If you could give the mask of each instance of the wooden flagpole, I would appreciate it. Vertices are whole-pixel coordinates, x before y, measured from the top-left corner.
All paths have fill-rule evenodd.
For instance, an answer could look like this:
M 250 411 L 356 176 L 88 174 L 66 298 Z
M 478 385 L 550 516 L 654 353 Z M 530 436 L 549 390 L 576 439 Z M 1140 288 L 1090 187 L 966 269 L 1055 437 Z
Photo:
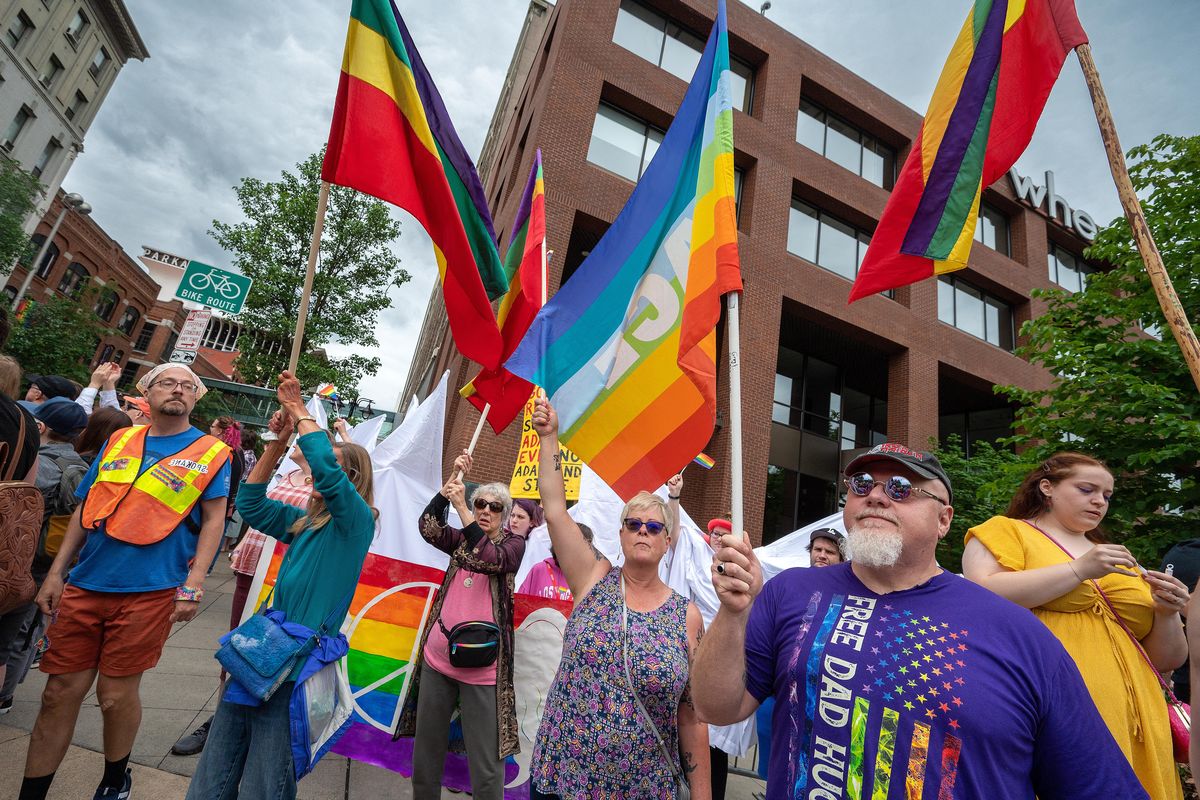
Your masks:
M 738 537 L 744 536 L 742 441 L 740 357 L 740 320 L 739 309 L 741 292 L 732 292 L 727 295 L 729 356 L 729 379 L 730 399 L 729 404 L 731 447 L 730 467 L 731 475 L 731 518 L 732 532 Z
M 295 374 L 301 350 L 304 332 L 307 320 L 309 303 L 328 203 L 330 184 L 323 180 L 320 186 L 307 266 L 298 312 L 296 328 L 289 361 L 289 371 Z
M 1075 49 L 1090 92 L 1100 131 L 1123 210 L 1131 228 L 1135 242 L 1149 276 L 1165 318 L 1182 352 L 1194 382 L 1200 391 L 1200 345 L 1170 279 L 1146 221 L 1130 177 L 1111 113 L 1089 45 L 1085 43 Z

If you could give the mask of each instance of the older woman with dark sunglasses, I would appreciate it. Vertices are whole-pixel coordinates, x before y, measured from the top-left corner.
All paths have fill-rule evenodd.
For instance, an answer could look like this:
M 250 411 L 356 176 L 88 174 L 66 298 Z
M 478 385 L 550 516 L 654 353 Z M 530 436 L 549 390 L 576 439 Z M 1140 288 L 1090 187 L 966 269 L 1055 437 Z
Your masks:
M 539 479 L 542 502 L 553 548 L 574 597 L 574 609 L 565 630 L 562 660 L 547 699 L 533 754 L 530 798 L 582 797 L 675 798 L 677 780 L 687 779 L 694 800 L 710 800 L 708 727 L 697 718 L 690 691 L 690 663 L 703 628 L 699 610 L 659 578 L 659 564 L 670 545 L 673 515 L 663 499 L 646 492 L 638 493 L 622 510 L 620 539 L 624 563 L 618 568 L 594 551 L 567 512 L 557 436 L 558 418 L 547 400 L 538 399 L 532 422 L 541 440 Z
M 442 776 L 451 719 L 457 701 L 461 708 L 460 720 L 466 745 L 473 797 L 483 800 L 499 800 L 503 795 L 505 757 L 519 752 L 513 673 L 513 582 L 524 554 L 525 539 L 508 531 L 505 524 L 512 508 L 512 499 L 504 483 L 488 483 L 475 488 L 468 503 L 462 477 L 471 470 L 472 458 L 466 451 L 456 459 L 452 476 L 421 514 L 417 526 L 425 540 L 450 556 L 450 563 L 422 634 L 420 652 L 412 674 L 412 683 L 394 736 L 415 736 L 412 783 L 414 800 L 436 800 L 441 797 Z M 453 506 L 464 526 L 461 530 L 447 525 L 449 506 Z

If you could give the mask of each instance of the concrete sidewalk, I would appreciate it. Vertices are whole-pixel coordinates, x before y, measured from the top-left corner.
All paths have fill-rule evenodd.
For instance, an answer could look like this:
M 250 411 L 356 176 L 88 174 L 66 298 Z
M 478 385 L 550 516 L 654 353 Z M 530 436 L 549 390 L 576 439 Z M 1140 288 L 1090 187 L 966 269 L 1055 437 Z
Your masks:
M 201 725 L 216 710 L 219 666 L 214 657 L 218 637 L 228 630 L 235 582 L 226 557 L 221 556 L 206 584 L 201 610 L 192 621 L 174 626 L 158 665 L 142 677 L 143 719 L 130 761 L 133 767 L 133 797 L 160 800 L 182 800 L 200 756 L 178 757 L 169 752 L 177 738 Z M 409 779 L 387 770 L 331 755 L 323 759 L 314 772 L 300 782 L 298 796 L 303 800 L 362 800 L 383 797 L 405 800 L 412 797 Z M 85 701 L 78 720 L 72 746 L 56 777 L 49 800 L 76 800 L 92 796 L 103 770 L 102 718 L 93 689 Z M 0 798 L 16 798 L 31 730 L 37 715 L 46 675 L 34 669 L 17 690 L 12 711 L 0 719 Z M 761 782 L 731 776 L 727 800 L 749 800 L 763 788 Z M 467 796 L 444 791 L 442 797 L 447 800 Z

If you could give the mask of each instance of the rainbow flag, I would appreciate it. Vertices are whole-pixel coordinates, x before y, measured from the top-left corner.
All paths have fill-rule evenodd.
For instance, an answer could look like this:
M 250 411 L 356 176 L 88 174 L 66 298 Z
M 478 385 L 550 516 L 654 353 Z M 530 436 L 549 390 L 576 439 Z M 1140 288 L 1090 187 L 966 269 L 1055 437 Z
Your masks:
M 692 462 L 706 470 L 711 470 L 715 465 L 715 460 L 713 459 L 705 453 L 702 452 L 694 457 Z
M 545 223 L 544 184 L 541 153 L 538 149 L 514 223 L 505 260 L 505 270 L 509 280 L 509 289 L 499 307 L 497 318 L 504 344 L 504 358 L 510 356 L 522 339 L 543 303 L 543 286 L 546 280 L 545 247 L 546 234 Z M 488 422 L 497 434 L 501 433 L 522 410 L 533 389 L 529 381 L 513 374 L 502 366 L 495 370 L 483 369 L 459 393 L 482 412 L 485 404 L 490 404 Z
M 458 137 L 438 93 L 394 4 L 389 0 L 353 0 L 338 91 L 322 174 L 325 181 L 354 188 L 399 206 L 414 216 L 432 238 L 450 328 L 461 353 L 488 368 L 499 367 L 503 351 L 501 337 L 489 301 L 504 295 L 508 287 L 498 253 L 491 217 L 475 167 Z
M 330 383 L 323 383 L 318 386 L 317 391 L 317 395 L 323 398 L 332 400 L 338 398 L 338 393 L 335 385 Z
M 688 463 L 712 436 L 716 405 L 715 329 L 723 293 L 741 290 L 734 198 L 733 119 L 724 0 L 719 0 L 716 21 L 694 76 L 662 144 L 619 216 L 570 280 L 540 312 L 506 367 L 547 391 L 559 415 L 562 441 L 625 499 L 643 489 L 654 490 Z
M 966 267 L 975 231 L 981 191 L 1006 173 L 1026 148 L 1068 52 L 1087 40 L 1071 0 L 975 0 L 936 86 L 924 122 L 883 213 L 850 294 L 849 301 Z

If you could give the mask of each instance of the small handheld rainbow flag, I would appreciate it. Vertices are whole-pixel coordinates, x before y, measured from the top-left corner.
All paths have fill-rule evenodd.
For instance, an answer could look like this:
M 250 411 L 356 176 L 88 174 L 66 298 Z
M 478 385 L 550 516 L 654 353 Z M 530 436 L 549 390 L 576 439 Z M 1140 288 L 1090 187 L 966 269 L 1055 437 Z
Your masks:
M 694 457 L 693 462 L 705 470 L 711 470 L 715 465 L 715 460 L 702 451 L 701 453 Z
M 331 400 L 334 400 L 338 398 L 338 393 L 334 384 L 330 383 L 323 383 L 318 386 L 317 393 L 320 397 Z

